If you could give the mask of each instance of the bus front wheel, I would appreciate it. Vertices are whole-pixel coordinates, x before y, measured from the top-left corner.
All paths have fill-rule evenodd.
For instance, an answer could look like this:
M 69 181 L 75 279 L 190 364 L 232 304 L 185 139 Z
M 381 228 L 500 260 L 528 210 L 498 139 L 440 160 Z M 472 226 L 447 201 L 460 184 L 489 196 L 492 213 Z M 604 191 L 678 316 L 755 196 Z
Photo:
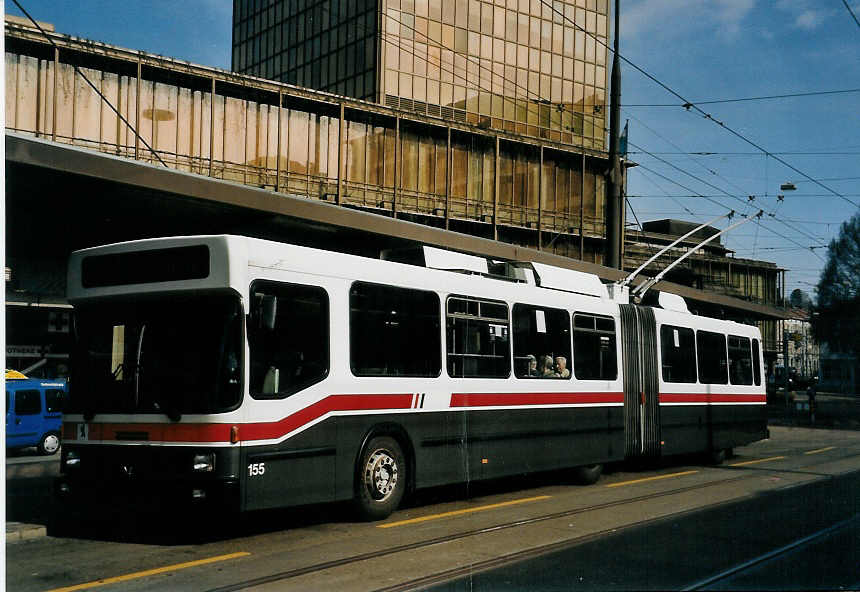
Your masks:
M 363 450 L 356 468 L 356 481 L 355 504 L 358 515 L 364 520 L 378 520 L 386 518 L 396 509 L 403 497 L 407 481 L 405 457 L 398 443 L 391 436 L 373 437 Z

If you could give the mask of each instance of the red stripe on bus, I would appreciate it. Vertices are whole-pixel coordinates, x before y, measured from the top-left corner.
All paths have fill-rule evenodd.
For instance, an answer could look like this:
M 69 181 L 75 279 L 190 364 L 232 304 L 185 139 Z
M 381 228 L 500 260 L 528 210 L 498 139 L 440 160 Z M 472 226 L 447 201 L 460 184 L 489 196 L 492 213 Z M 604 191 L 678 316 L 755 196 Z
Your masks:
M 452 393 L 450 407 L 516 406 L 577 404 L 624 403 L 624 396 L 623 392 L 577 392 L 555 393 Z
M 738 403 L 745 402 L 766 403 L 766 395 L 762 394 L 729 394 L 707 393 L 660 393 L 659 397 L 660 403 Z
M 246 424 L 240 428 L 240 440 L 259 440 L 276 439 L 301 427 L 331 412 L 342 411 L 388 410 L 395 409 L 411 409 L 413 400 L 413 394 L 382 395 L 332 395 L 277 422 Z
M 167 442 L 229 442 L 232 426 L 239 426 L 239 439 L 243 441 L 277 439 L 331 412 L 342 411 L 355 411 L 411 409 L 413 401 L 413 393 L 388 395 L 332 395 L 279 421 L 241 424 L 233 423 L 164 424 L 126 423 L 122 424 L 92 423 L 88 426 L 88 440 L 99 441 L 129 440 Z M 64 430 L 64 439 L 72 441 L 77 439 L 77 423 L 68 423 Z

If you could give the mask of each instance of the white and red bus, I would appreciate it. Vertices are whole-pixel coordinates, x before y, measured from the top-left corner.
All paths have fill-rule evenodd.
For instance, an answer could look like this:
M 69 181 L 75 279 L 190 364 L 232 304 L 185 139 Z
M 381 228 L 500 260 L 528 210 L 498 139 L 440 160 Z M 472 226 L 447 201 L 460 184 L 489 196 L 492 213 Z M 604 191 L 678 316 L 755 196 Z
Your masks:
M 661 294 L 662 307 L 620 303 L 595 276 L 536 263 L 495 261 L 426 247 L 375 259 L 237 236 L 198 236 L 135 241 L 74 252 L 69 263 L 68 296 L 75 309 L 73 366 L 58 493 L 90 500 L 111 496 L 221 504 L 240 511 L 353 499 L 361 516 L 374 520 L 391 514 L 407 491 L 438 485 L 573 467 L 584 481 L 598 480 L 602 464 L 633 457 L 724 451 L 766 437 L 765 389 L 757 327 L 692 315 L 679 298 Z

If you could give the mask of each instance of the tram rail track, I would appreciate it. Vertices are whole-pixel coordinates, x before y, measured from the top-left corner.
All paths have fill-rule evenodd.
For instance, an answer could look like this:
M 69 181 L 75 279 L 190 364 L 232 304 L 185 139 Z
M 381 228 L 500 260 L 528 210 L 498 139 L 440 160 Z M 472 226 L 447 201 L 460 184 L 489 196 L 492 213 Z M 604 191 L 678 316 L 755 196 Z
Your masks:
M 734 471 L 745 470 L 744 474 L 725 479 L 720 479 L 622 499 L 570 509 L 469 530 L 377 550 L 296 568 L 211 589 L 207 592 L 230 592 L 291 579 L 340 567 L 469 538 L 592 512 L 618 507 L 752 479 L 760 475 L 759 469 L 740 467 L 723 466 L 718 468 Z M 390 587 L 380 588 L 380 592 L 395 592 L 420 589 L 431 585 L 438 584 L 469 574 L 515 563 L 559 550 L 582 545 L 612 533 L 639 527 L 665 520 L 665 516 L 643 520 L 570 539 L 528 549 L 408 581 Z M 786 470 L 792 472 L 822 464 L 823 458 L 818 461 Z M 828 462 L 860 456 L 860 452 L 827 459 Z M 697 512 L 701 507 L 672 514 L 673 518 Z M 736 502 L 736 498 L 708 506 L 712 508 Z M 821 478 L 833 478 L 829 475 L 814 474 Z M 774 472 L 781 472 L 780 468 L 770 468 Z
M 704 589 L 711 585 L 731 579 L 771 561 L 778 559 L 794 551 L 817 542 L 828 537 L 860 520 L 860 514 L 856 514 L 850 518 L 844 520 L 768 552 L 685 587 L 681 588 L 682 592 Z

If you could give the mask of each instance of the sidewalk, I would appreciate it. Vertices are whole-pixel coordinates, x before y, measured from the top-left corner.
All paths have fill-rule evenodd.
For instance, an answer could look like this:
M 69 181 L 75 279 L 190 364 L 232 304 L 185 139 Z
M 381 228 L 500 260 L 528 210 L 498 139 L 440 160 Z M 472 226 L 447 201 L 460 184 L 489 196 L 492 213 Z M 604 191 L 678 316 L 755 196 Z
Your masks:
M 25 540 L 29 540 L 46 536 L 47 534 L 47 527 L 43 525 L 22 523 L 20 522 L 6 522 L 6 543 L 16 543 Z

